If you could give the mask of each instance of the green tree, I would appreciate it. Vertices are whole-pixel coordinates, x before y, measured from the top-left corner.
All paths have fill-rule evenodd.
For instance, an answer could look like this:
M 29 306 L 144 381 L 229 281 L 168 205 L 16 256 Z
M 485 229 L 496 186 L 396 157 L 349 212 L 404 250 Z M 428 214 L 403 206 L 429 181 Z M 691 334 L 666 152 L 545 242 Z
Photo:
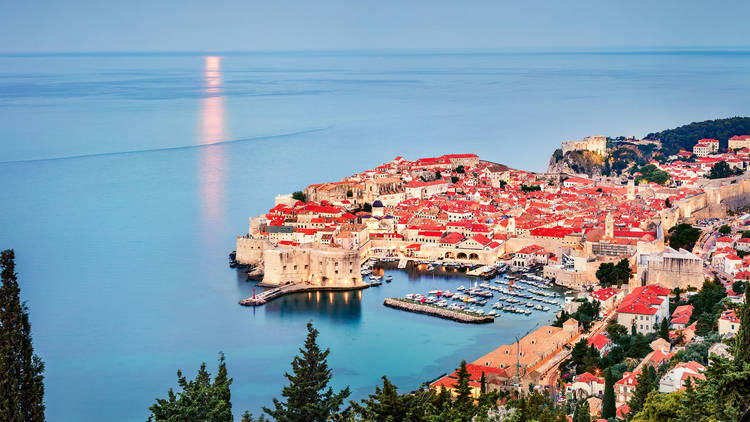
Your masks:
M 671 208 L 672 206 L 672 205 L 670 201 L 668 197 L 666 200 L 665 198 L 665 207 L 667 208 Z
M 385 376 L 382 376 L 383 384 L 382 388 L 376 385 L 375 393 L 368 396 L 368 398 L 361 400 L 361 404 L 351 403 L 353 413 L 364 420 L 382 422 L 406 420 L 411 407 L 407 396 L 402 396 L 398 394 L 397 389 Z
M 722 234 L 726 235 L 731 233 L 731 228 L 727 225 L 723 225 L 719 228 L 718 232 Z
M 631 419 L 631 422 L 666 422 L 677 421 L 684 410 L 682 401 L 684 393 L 680 391 L 667 394 L 661 394 L 657 392 L 651 392 L 648 396 L 642 410 Z
M 739 168 L 733 169 L 724 161 L 720 161 L 713 166 L 708 176 L 709 179 L 715 179 L 724 178 L 736 175 L 742 174 L 743 170 Z
M 307 199 L 305 194 L 301 191 L 297 191 L 292 194 L 292 198 L 298 201 L 307 202 Z
M 668 319 L 664 318 L 661 323 L 659 332 L 659 336 L 665 340 L 669 341 L 669 324 Z
M 466 361 L 463 359 L 457 372 L 456 395 L 453 407 L 456 409 L 461 416 L 470 419 L 474 412 L 473 405 L 473 398 L 471 394 L 471 389 L 469 385 L 470 377 L 469 373 L 466 367 Z
M 148 409 L 152 412 L 147 421 L 166 422 L 199 421 L 222 422 L 233 422 L 230 387 L 232 380 L 227 374 L 224 354 L 220 353 L 218 372 L 212 383 L 210 374 L 206 369 L 206 363 L 202 363 L 194 380 L 188 381 L 179 369 L 177 372 L 178 384 L 182 391 L 177 394 L 170 388 L 166 399 L 156 399 L 156 403 Z
M 601 263 L 596 273 L 596 276 L 600 283 L 603 287 L 608 287 L 615 284 L 619 287 L 628 282 L 632 274 L 632 270 L 627 259 L 621 259 L 617 264 L 611 263 Z
M 370 213 L 372 212 L 372 205 L 369 203 L 364 203 L 363 205 L 363 209 L 361 209 L 365 212 Z
M 587 400 L 583 400 L 575 409 L 572 421 L 575 422 L 591 422 L 590 412 L 590 408 Z
M 605 372 L 605 384 L 603 397 L 602 402 L 602 418 L 614 418 L 616 415 L 616 410 L 614 388 L 614 382 L 613 377 L 611 372 L 608 368 Z
M 286 399 L 285 403 L 273 398 L 274 409 L 263 408 L 264 412 L 278 422 L 325 422 L 338 413 L 343 402 L 349 396 L 350 392 L 348 387 L 335 394 L 329 384 L 333 374 L 327 363 L 327 358 L 330 353 L 329 349 L 322 351 L 317 343 L 318 332 L 309 321 L 307 327 L 308 334 L 303 348 L 299 349 L 299 355 L 294 357 L 292 363 L 292 374 L 286 373 L 285 377 L 289 380 L 289 385 L 283 388 L 282 396 Z
M 690 250 L 701 235 L 701 231 L 686 223 L 682 223 L 669 229 L 669 246 L 675 249 L 683 249 Z
M 637 384 L 632 397 L 629 403 L 630 411 L 629 415 L 633 416 L 642 410 L 649 393 L 654 390 L 657 384 L 657 376 L 656 372 L 652 366 L 646 365 L 642 372 L 637 378 Z
M 454 172 L 457 173 L 461 174 L 465 173 L 465 169 L 463 165 L 460 165 L 454 169 Z
M 735 335 L 733 351 L 735 359 L 735 364 L 739 367 L 746 364 L 750 366 L 750 289 L 746 289 L 745 292 L 744 303 L 740 308 L 737 316 L 740 321 L 740 325 L 737 334 Z
M 628 331 L 626 327 L 613 321 L 612 321 L 607 325 L 606 329 L 608 336 L 612 341 L 617 342 L 622 337 L 628 335 Z
M 734 293 L 739 295 L 745 293 L 746 285 L 746 283 L 740 280 L 738 280 L 732 284 L 732 289 Z
M 4 250 L 0 255 L 0 267 L 2 271 L 2 286 L 0 286 L 0 414 L 5 421 L 44 421 L 45 417 L 43 373 L 45 364 L 33 351 L 31 332 L 27 305 L 20 300 L 20 291 L 15 270 L 15 256 L 13 250 Z

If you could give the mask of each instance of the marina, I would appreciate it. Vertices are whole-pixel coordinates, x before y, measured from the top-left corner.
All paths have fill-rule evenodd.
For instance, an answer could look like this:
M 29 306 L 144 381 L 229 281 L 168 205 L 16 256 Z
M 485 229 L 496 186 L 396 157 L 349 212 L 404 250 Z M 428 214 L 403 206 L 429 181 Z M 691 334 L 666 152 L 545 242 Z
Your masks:
M 438 262 L 410 261 L 410 270 L 427 275 L 444 274 L 458 274 L 462 279 L 463 283 L 452 288 L 431 289 L 426 292 L 409 292 L 401 298 L 388 298 L 397 301 L 417 305 L 406 307 L 400 306 L 399 309 L 457 320 L 449 317 L 455 313 L 482 318 L 482 322 L 489 322 L 506 314 L 515 314 L 529 317 L 534 312 L 546 313 L 558 311 L 564 302 L 561 292 L 556 289 L 552 282 L 530 271 L 511 272 L 505 264 L 499 264 L 495 266 L 467 266 L 460 264 L 445 264 Z M 367 276 L 371 287 L 381 286 L 383 278 L 389 283 L 393 276 L 384 272 L 393 270 L 392 259 L 370 259 L 362 265 L 363 277 Z M 407 265 L 402 258 L 396 270 L 406 269 Z M 443 309 L 448 312 L 437 312 L 436 309 Z M 477 278 L 483 280 L 481 284 Z

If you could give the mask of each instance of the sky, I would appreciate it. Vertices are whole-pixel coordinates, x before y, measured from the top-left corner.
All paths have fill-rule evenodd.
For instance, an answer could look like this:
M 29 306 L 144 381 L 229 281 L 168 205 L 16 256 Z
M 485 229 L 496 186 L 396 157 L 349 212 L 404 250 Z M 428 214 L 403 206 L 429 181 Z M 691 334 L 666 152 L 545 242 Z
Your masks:
M 556 50 L 625 48 L 675 48 L 750 47 L 747 18 L 750 14 L 750 0 L 731 0 L 716 2 L 689 0 L 526 0 L 522 1 L 418 0 L 333 0 L 329 1 L 249 0 L 133 0 L 121 1 L 91 0 L 0 0 L 0 53 L 36 53 L 144 51 L 218 51 L 437 48 Z

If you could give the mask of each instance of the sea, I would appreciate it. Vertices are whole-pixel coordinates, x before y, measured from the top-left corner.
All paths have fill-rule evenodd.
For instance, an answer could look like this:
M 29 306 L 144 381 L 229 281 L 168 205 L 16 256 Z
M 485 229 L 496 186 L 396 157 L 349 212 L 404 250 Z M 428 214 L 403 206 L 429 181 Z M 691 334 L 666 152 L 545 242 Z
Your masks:
M 29 308 L 35 350 L 46 363 L 45 399 L 49 421 L 144 421 L 153 402 L 175 386 L 178 368 L 191 378 L 203 361 L 214 374 L 220 352 L 226 355 L 235 416 L 247 410 L 257 415 L 287 383 L 284 375 L 303 341 L 308 320 L 320 331 L 319 344 L 329 349 L 334 388 L 350 387 L 354 401 L 366 397 L 385 374 L 403 393 L 454 369 L 463 358 L 470 361 L 553 319 L 552 312 L 535 312 L 530 316 L 504 314 L 491 325 L 467 325 L 383 307 L 383 298 L 471 284 L 463 277 L 388 270 L 393 282 L 359 292 L 292 295 L 258 308 L 243 308 L 236 302 L 252 294 L 255 284 L 228 265 L 227 254 L 234 249 L 236 236 L 248 232 L 248 219 L 271 208 L 276 195 L 293 192 L 313 183 L 336 180 L 401 156 L 409 160 L 451 153 L 477 153 L 481 158 L 526 170 L 542 171 L 559 142 L 591 135 L 637 136 L 699 120 L 750 114 L 750 51 L 686 50 L 541 51 L 395 50 L 203 53 L 199 52 L 0 55 L 0 248 L 15 248 L 22 296 Z

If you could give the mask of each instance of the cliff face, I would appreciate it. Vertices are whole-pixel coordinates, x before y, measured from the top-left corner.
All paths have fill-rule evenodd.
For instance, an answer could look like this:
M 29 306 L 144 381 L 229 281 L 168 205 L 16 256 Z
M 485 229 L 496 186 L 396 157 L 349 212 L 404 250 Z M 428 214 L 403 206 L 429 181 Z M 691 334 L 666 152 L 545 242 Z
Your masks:
M 550 159 L 547 172 L 552 173 L 585 174 L 591 177 L 601 175 L 604 164 L 604 158 L 598 153 L 590 151 L 569 151 L 563 154 L 561 149 L 557 149 L 552 155 Z

